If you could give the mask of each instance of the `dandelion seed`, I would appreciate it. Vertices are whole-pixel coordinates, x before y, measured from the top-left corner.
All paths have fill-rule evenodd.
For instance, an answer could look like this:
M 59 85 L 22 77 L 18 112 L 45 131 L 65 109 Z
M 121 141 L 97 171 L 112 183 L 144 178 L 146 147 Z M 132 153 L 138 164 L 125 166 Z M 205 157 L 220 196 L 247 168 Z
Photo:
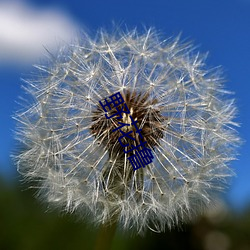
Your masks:
M 160 40 L 159 35 L 150 28 L 145 34 L 140 34 L 135 30 L 130 32 L 110 34 L 104 31 L 99 32 L 95 41 L 86 35 L 78 44 L 74 44 L 65 49 L 47 66 L 37 66 L 42 74 L 35 80 L 27 81 L 26 90 L 33 98 L 32 102 L 15 116 L 19 123 L 18 138 L 26 150 L 16 156 L 17 165 L 20 173 L 29 180 L 37 180 L 38 194 L 46 201 L 68 212 L 77 212 L 81 215 L 88 214 L 96 224 L 117 220 L 121 228 L 127 229 L 135 228 L 139 234 L 149 228 L 155 231 L 163 231 L 166 225 L 170 227 L 187 220 L 200 213 L 214 201 L 215 192 L 224 189 L 228 177 L 233 174 L 228 165 L 235 155 L 235 146 L 240 142 L 234 127 L 238 125 L 233 121 L 236 111 L 234 103 L 227 92 L 223 90 L 222 81 L 219 72 L 205 69 L 203 56 L 195 52 L 190 44 L 183 44 L 177 39 Z M 153 162 L 142 168 L 134 171 L 129 160 L 133 150 L 128 150 L 139 145 L 140 140 L 138 129 L 153 155 Z M 130 114 L 123 113 L 120 120 L 113 116 L 115 110 L 110 112 L 111 119 L 106 118 L 107 113 L 101 107 L 99 102 L 105 98 L 118 92 L 122 94 Z M 134 138 L 132 145 L 126 147 L 127 155 L 119 142 L 120 132 L 119 126 L 124 133 L 131 130 L 130 136 Z M 128 138 L 120 139 L 124 145 L 128 145 Z M 132 118 L 138 127 L 137 132 L 132 125 Z M 131 125 L 124 128 L 119 121 Z

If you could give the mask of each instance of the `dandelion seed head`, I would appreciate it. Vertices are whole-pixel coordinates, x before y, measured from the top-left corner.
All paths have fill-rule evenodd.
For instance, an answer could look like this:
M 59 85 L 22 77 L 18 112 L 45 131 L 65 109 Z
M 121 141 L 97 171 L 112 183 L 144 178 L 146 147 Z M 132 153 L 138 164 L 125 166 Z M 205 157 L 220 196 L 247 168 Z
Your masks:
M 171 227 L 191 219 L 213 203 L 217 191 L 222 191 L 226 185 L 228 178 L 233 175 L 228 163 L 235 158 L 235 149 L 239 141 L 234 120 L 236 112 L 235 104 L 228 92 L 223 89 L 223 81 L 218 70 L 205 69 L 204 56 L 195 51 L 191 44 L 179 42 L 179 38 L 162 40 L 156 30 L 150 29 L 141 34 L 135 30 L 111 34 L 102 30 L 94 40 L 85 33 L 80 41 L 65 48 L 45 66 L 38 65 L 39 76 L 31 80 L 26 80 L 25 89 L 32 98 L 31 102 L 15 116 L 18 122 L 17 136 L 24 149 L 16 158 L 18 170 L 28 180 L 36 180 L 39 197 L 66 212 L 77 212 L 81 215 L 86 215 L 98 224 L 118 220 L 120 227 L 126 229 L 134 228 L 139 233 L 148 228 L 155 231 L 164 231 L 166 226 Z M 131 135 L 134 139 L 134 146 L 139 145 L 140 141 L 131 121 L 130 115 L 137 124 L 148 147 L 152 150 L 154 157 L 153 162 L 143 168 L 134 171 L 128 159 L 132 152 L 125 154 L 118 139 L 121 135 L 119 130 L 112 132 L 118 127 L 120 121 L 131 125 L 122 128 L 123 132 L 132 131 Z M 98 102 L 119 91 L 131 114 L 124 113 L 119 121 L 116 117 L 108 119 Z M 122 142 L 126 145 L 127 141 L 124 137 Z M 110 111 L 111 116 L 116 111 Z

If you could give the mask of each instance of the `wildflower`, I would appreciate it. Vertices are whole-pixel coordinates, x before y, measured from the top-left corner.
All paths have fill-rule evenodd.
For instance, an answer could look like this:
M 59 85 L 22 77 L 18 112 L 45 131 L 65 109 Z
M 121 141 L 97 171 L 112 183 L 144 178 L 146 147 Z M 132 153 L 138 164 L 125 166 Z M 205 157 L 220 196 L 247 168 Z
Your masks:
M 236 112 L 234 101 L 230 99 L 229 93 L 223 90 L 222 79 L 217 70 L 206 70 L 204 63 L 204 57 L 195 52 L 191 44 L 182 44 L 178 38 L 161 41 L 155 30 L 149 29 L 143 35 L 134 30 L 130 32 L 110 34 L 102 30 L 94 40 L 85 35 L 81 41 L 63 50 L 46 66 L 37 66 L 42 75 L 34 80 L 27 80 L 26 90 L 34 100 L 15 116 L 19 123 L 18 137 L 25 150 L 16 156 L 18 170 L 29 180 L 37 180 L 38 195 L 45 201 L 68 212 L 77 212 L 81 215 L 87 215 L 97 223 L 109 223 L 115 219 L 123 229 L 134 228 L 140 233 L 147 228 L 158 231 L 163 231 L 166 225 L 169 227 L 190 219 L 214 202 L 214 191 L 221 191 L 233 173 L 227 164 L 234 158 L 236 146 L 239 140 L 234 128 L 237 124 L 233 120 Z M 145 143 L 147 148 L 151 150 L 152 163 L 134 171 L 129 160 L 140 143 Z M 111 109 L 101 107 L 102 100 L 119 92 L 123 98 L 130 112 L 122 112 L 121 102 Z M 132 140 L 124 136 L 129 130 Z M 132 127 L 133 122 L 137 127 Z

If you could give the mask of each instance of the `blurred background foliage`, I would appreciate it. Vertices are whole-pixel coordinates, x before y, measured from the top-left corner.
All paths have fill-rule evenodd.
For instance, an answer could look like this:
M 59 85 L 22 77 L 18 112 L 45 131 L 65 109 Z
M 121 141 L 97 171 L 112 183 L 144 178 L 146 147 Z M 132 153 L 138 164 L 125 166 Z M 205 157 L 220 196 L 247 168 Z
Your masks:
M 94 249 L 95 242 L 98 231 L 99 230 L 78 220 L 72 215 L 61 215 L 56 211 L 47 211 L 46 207 L 34 198 L 34 190 L 29 190 L 23 182 L 21 184 L 17 177 L 15 183 L 8 183 L 1 179 L 0 184 L 0 250 L 20 250 L 81 249 Z M 145 237 L 123 233 L 118 230 L 115 235 L 112 245 L 112 250 L 155 249 L 168 249 L 175 250 L 179 249 L 206 250 L 250 250 L 250 206 L 243 211 L 239 212 L 231 211 L 224 205 L 205 216 L 198 218 L 194 223 L 182 225 L 181 228 L 175 228 L 170 231 L 168 230 L 164 233 L 159 233 L 147 232 Z

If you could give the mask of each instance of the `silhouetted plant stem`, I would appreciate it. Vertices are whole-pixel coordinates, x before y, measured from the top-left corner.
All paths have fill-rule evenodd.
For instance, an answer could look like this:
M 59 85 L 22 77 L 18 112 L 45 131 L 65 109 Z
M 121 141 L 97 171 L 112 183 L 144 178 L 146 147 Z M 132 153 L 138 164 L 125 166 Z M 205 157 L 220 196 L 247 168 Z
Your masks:
M 105 223 L 107 224 L 103 224 L 100 226 L 98 234 L 97 233 L 96 244 L 94 250 L 110 250 L 112 245 L 113 240 L 116 230 L 117 225 L 117 221 L 116 221 L 111 224 L 112 225 Z

